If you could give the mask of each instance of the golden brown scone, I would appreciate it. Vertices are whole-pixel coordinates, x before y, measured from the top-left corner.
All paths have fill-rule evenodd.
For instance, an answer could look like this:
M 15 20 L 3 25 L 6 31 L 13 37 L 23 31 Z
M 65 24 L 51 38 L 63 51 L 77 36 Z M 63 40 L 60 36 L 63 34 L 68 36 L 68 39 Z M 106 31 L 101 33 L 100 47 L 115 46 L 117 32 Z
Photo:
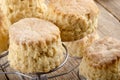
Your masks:
M 1 0 L 0 3 L 2 3 L 2 9 L 10 20 L 11 22 L 12 23 L 13 23 L 23 18 L 30 17 L 35 17 L 44 19 L 48 20 L 52 22 L 58 26 L 61 32 L 61 35 L 62 41 L 72 41 L 80 39 L 89 34 L 94 32 L 96 30 L 97 24 L 97 17 L 99 12 L 98 8 L 94 2 L 93 0 Z
M 99 11 L 97 6 L 96 5 L 93 0 L 49 0 L 49 2 L 47 4 L 47 9 L 44 9 L 43 13 L 44 18 L 52 22 L 58 26 L 60 28 L 62 41 L 72 41 L 80 39 L 89 34 L 94 32 L 96 30 L 97 24 L 97 19 Z
M 8 49 L 8 29 L 9 23 L 6 17 L 1 10 L 0 8 L 0 53 L 1 53 L 6 50 Z
M 53 24 L 49 22 L 42 20 L 40 20 L 36 18 L 25 18 L 13 24 L 10 28 L 9 34 L 10 42 L 9 52 L 8 59 L 10 62 L 10 66 L 15 69 L 21 72 L 26 73 L 44 72 L 47 72 L 54 68 L 55 68 L 60 65 L 63 60 L 63 48 L 61 43 L 60 32 L 58 28 Z
M 28 17 L 26 18 L 31 17 L 35 17 L 40 18 L 42 14 L 42 8 L 43 8 L 44 9 L 45 8 L 45 4 L 43 4 L 41 3 L 45 0 L 0 0 L 1 6 L 2 9 L 11 22 L 12 24 L 17 21 L 19 20 Z M 41 9 L 41 5 L 42 7 Z
M 79 68 L 80 72 L 80 74 L 87 78 L 87 80 L 120 80 L 120 41 L 113 38 L 107 37 L 105 38 L 104 38 L 100 40 L 97 41 L 93 44 L 86 50 L 86 54 L 84 56 L 82 60 Z
M 92 32 L 94 33 L 89 34 L 83 38 L 82 39 L 70 42 L 64 42 L 64 44 L 65 44 L 67 48 L 69 53 L 70 53 L 71 56 L 80 57 L 82 57 L 86 48 L 90 46 L 93 42 L 99 38 L 99 34 L 98 36 L 97 32 Z

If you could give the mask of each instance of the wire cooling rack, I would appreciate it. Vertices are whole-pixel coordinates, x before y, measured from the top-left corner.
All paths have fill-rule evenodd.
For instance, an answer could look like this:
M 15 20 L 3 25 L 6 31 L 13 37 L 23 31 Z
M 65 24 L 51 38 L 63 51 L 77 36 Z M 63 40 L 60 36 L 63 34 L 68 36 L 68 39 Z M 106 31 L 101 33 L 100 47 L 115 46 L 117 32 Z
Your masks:
M 59 73 L 55 75 L 49 76 L 47 75 L 54 72 L 63 67 L 64 67 L 68 60 L 68 59 L 73 58 L 69 56 L 68 53 L 66 46 L 63 44 L 62 44 L 65 49 L 66 52 L 64 54 L 64 61 L 60 64 L 62 65 L 60 65 L 56 68 L 48 72 L 41 72 L 43 73 L 39 72 L 32 74 L 33 73 L 28 74 L 20 73 L 22 72 L 14 71 L 10 72 L 5 69 L 9 67 L 9 61 L 5 61 L 4 63 L 0 64 L 0 70 L 2 70 L 2 72 L 0 72 L 0 76 L 2 74 L 4 74 L 7 80 L 9 80 L 8 75 L 11 74 L 15 74 L 15 76 L 18 76 L 20 80 L 46 80 L 58 77 L 69 74 L 70 73 L 76 69 L 77 67 L 78 69 L 79 64 L 76 65 L 72 68 L 65 72 Z M 10 52 L 6 51 L 1 54 L 3 55 L 0 55 L 0 60 L 8 55 L 9 53 Z M 78 73 L 77 77 L 78 76 L 80 80 L 82 79 L 80 75 L 79 77 L 79 71 Z

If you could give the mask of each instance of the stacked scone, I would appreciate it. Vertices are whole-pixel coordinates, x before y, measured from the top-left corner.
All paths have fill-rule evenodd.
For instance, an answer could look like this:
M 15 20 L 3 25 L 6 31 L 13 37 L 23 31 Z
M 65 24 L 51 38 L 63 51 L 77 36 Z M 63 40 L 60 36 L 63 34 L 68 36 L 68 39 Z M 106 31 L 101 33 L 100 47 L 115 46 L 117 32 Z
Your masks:
M 60 36 L 60 32 L 58 28 L 53 24 L 47 21 L 41 20 L 34 18 L 25 18 L 27 19 L 23 19 L 18 22 L 14 23 L 10 28 L 9 36 L 10 40 L 9 52 L 8 59 L 10 62 L 10 66 L 16 70 L 17 70 L 24 73 L 30 73 L 43 72 L 47 72 L 55 68 L 61 64 L 63 60 L 63 49 Z
M 120 41 L 116 39 L 108 37 L 101 39 L 92 44 L 89 48 L 87 48 L 84 56 L 83 57 L 82 61 L 81 61 L 79 69 L 80 75 L 82 75 L 88 80 L 120 80 Z
M 44 11 L 44 18 L 52 22 L 58 26 L 61 32 L 61 36 L 62 40 L 67 47 L 68 48 L 68 52 L 73 56 L 82 57 L 82 53 L 83 54 L 85 49 L 93 43 L 99 37 L 96 30 L 97 28 L 97 23 L 99 11 L 96 5 L 93 0 L 50 0 L 47 5 L 47 10 Z
M 86 48 L 90 45 L 96 40 L 98 36 L 96 31 L 97 27 L 97 23 L 98 15 L 99 11 L 96 5 L 93 0 L 3 0 L 1 1 L 2 5 L 2 8 L 4 12 L 9 19 L 11 23 L 13 23 L 20 20 L 21 19 L 27 17 L 35 17 L 44 19 L 52 22 L 58 26 L 61 32 L 61 38 L 63 42 L 67 42 L 65 44 L 67 47 L 70 54 L 74 56 L 78 56 L 81 57 L 84 50 Z M 73 45 L 75 46 L 72 46 Z
M 97 22 L 98 12 L 99 12 L 97 7 L 93 0 L 50 0 L 47 4 L 47 8 L 48 9 L 44 10 L 44 15 L 43 13 L 44 18 L 52 22 L 58 26 L 61 32 L 61 35 L 62 41 L 72 41 L 84 38 L 86 36 L 91 33 L 95 32 L 95 31 L 97 27 Z

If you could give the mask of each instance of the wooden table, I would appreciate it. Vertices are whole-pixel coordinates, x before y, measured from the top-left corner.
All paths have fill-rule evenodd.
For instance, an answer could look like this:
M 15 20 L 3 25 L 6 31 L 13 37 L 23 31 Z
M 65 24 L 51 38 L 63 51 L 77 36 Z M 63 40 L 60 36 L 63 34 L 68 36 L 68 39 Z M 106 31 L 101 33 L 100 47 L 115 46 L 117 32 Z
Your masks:
M 95 0 L 97 5 L 98 5 L 99 9 L 100 9 L 100 13 L 98 25 L 98 32 L 101 37 L 107 36 L 111 36 L 116 38 L 119 39 L 120 39 L 120 0 Z M 76 66 L 76 65 L 80 63 L 80 60 L 76 60 L 72 58 L 70 59 L 69 60 L 65 67 L 61 69 L 54 73 L 53 73 L 49 75 L 54 75 L 60 73 L 66 72 L 67 70 L 71 69 Z M 69 74 L 59 77 L 51 79 L 52 80 L 79 80 L 77 72 L 78 72 L 78 68 L 77 67 L 74 71 Z M 5 75 L 0 75 L 0 80 L 19 80 L 18 77 L 17 77 L 14 75 L 8 75 L 9 79 L 6 78 Z M 6 70 L 11 71 L 10 67 L 9 69 Z M 72 59 L 74 60 L 71 60 Z

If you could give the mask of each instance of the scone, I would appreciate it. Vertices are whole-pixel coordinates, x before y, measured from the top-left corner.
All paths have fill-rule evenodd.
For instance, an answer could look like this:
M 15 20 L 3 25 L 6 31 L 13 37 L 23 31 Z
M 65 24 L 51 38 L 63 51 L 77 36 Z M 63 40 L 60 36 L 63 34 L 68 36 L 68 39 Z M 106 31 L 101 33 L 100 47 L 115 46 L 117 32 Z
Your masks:
M 49 22 L 42 20 L 40 20 L 36 18 L 25 18 L 13 24 L 10 28 L 9 35 L 10 41 L 9 52 L 8 59 L 10 62 L 10 66 L 14 69 L 24 73 L 28 73 L 43 72 L 47 72 L 55 68 L 61 64 L 63 60 L 64 55 L 63 54 L 63 49 L 60 36 L 60 32 L 58 28 L 53 24 Z
M 62 41 L 72 41 L 80 39 L 89 34 L 94 32 L 96 30 L 97 24 L 97 19 L 99 11 L 97 6 L 96 5 L 93 0 L 1 0 L 0 2 L 2 6 L 1 5 L 2 9 L 9 19 L 11 23 L 12 24 L 17 21 L 23 18 L 30 17 L 35 17 L 44 19 L 48 20 L 52 22 L 58 26 L 61 32 L 61 37 Z
M 99 13 L 98 7 L 96 5 L 93 0 L 49 0 L 47 4 L 46 3 L 47 7 L 47 10 L 46 7 L 43 11 L 44 15 L 43 13 L 44 19 L 48 20 L 52 22 L 58 26 L 61 32 L 61 37 L 62 41 L 72 41 L 80 39 L 89 34 L 94 32 L 96 30 L 97 26 L 98 13 Z
M 104 38 L 100 40 L 97 41 L 89 47 L 86 51 L 86 53 L 83 58 L 80 64 L 79 71 L 80 71 L 80 75 L 82 75 L 88 79 L 86 80 L 120 80 L 120 41 L 113 38 L 107 37 L 105 38 Z
M 17 21 L 24 18 L 33 17 L 41 18 L 42 12 L 42 7 L 44 10 L 45 6 L 45 5 L 41 3 L 45 0 L 0 0 L 2 10 L 3 10 L 6 15 L 9 19 L 11 23 L 12 24 Z
M 69 52 L 71 56 L 80 57 L 82 57 L 86 48 L 88 47 L 95 41 L 99 38 L 99 34 L 98 36 L 97 32 L 94 32 L 90 34 L 79 40 L 74 41 L 70 42 L 64 42 L 64 43 L 66 46 L 68 50 L 68 54 Z
M 8 29 L 9 23 L 6 17 L 1 10 L 0 8 L 0 53 L 1 53 L 6 50 L 8 49 Z

